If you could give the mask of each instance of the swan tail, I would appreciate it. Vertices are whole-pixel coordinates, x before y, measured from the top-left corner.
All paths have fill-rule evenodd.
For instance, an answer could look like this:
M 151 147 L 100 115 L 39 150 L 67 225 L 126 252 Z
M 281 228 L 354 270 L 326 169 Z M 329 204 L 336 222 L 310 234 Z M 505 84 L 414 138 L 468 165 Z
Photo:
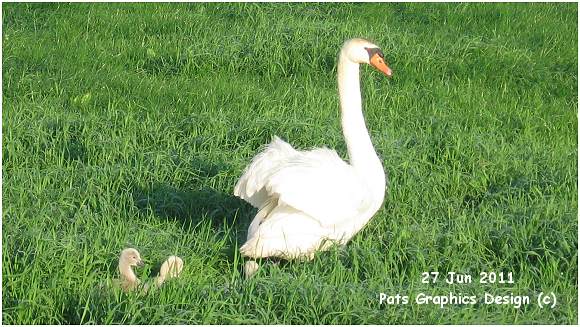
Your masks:
M 265 199 L 263 206 L 259 209 L 254 218 L 250 224 L 248 228 L 247 238 L 249 239 L 254 236 L 257 232 L 259 227 L 263 222 L 270 214 L 274 210 L 278 204 L 277 198 L 272 197 L 266 200 Z
M 255 229 L 253 234 L 248 236 L 248 240 L 240 247 L 240 252 L 243 256 L 253 258 L 277 257 L 284 259 L 293 259 L 305 257 L 308 259 L 312 258 L 313 253 L 317 251 L 324 237 L 321 230 L 318 222 L 309 216 L 290 207 L 286 206 L 276 206 L 271 212 L 258 226 L 254 226 Z
M 275 257 L 288 260 L 304 258 L 310 260 L 314 259 L 314 253 L 318 251 L 319 239 L 311 239 L 306 242 L 293 241 L 288 239 L 284 240 L 281 240 L 273 238 L 261 238 L 257 237 L 247 241 L 245 244 L 240 247 L 240 253 L 244 256 L 256 259 L 270 257 Z

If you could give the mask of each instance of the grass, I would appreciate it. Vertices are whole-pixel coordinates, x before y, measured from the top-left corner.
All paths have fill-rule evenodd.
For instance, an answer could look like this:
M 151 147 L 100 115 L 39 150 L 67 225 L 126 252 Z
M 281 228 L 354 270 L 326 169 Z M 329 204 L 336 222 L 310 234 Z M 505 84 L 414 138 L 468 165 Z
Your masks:
M 577 161 L 577 4 L 10 4 L 3 4 L 2 231 L 2 320 L 8 324 L 194 324 L 272 324 L 543 323 L 578 324 Z M 391 180 L 384 206 L 347 248 L 319 254 L 313 262 L 267 263 L 255 278 L 244 282 L 238 250 L 255 211 L 232 194 L 234 185 L 252 156 L 276 134 L 302 149 L 326 145 L 347 157 L 339 123 L 335 60 L 340 44 L 350 37 L 366 37 L 381 45 L 396 75 L 390 82 L 366 66 L 361 72 L 365 112 L 372 138 Z M 156 266 L 167 256 L 175 253 L 186 260 L 184 274 L 153 295 L 141 296 L 98 288 L 103 281 L 116 276 L 117 255 L 125 246 L 137 247 L 149 264 L 137 273 L 143 278 L 154 275 Z M 530 295 L 533 302 L 518 309 L 511 305 L 394 305 L 378 304 L 380 292 L 403 295 L 460 293 L 465 294 Z M 467 285 L 421 284 L 422 271 L 471 273 L 476 281 Z M 479 284 L 481 271 L 513 272 L 515 284 Z M 535 296 L 540 292 L 554 292 L 559 304 L 553 309 L 537 307 Z

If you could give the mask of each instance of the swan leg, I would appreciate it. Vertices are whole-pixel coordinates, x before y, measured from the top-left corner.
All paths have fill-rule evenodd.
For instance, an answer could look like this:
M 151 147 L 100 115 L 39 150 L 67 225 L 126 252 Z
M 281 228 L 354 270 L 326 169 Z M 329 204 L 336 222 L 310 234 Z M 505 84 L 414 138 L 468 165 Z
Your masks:
M 244 274 L 246 279 L 248 279 L 255 275 L 259 268 L 259 264 L 256 261 L 252 260 L 248 260 L 244 265 Z

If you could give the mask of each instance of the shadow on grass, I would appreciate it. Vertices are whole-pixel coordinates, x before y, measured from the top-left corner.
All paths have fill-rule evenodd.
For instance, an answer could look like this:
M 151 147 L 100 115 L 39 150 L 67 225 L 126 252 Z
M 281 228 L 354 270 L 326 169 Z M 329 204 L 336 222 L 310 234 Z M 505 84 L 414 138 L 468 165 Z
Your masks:
M 246 203 L 233 195 L 207 188 L 185 191 L 166 184 L 155 184 L 149 188 L 136 187 L 133 192 L 133 196 L 135 204 L 139 210 L 148 212 L 151 211 L 159 218 L 181 222 L 184 228 L 192 228 L 204 220 L 210 220 L 214 228 L 221 229 L 229 229 L 230 227 L 237 231 L 244 230 L 247 228 L 245 219 L 250 219 L 253 208 Z
M 232 261 L 236 254 L 236 244 L 242 244 L 247 236 L 247 228 L 255 210 L 248 204 L 233 195 L 207 188 L 195 190 L 182 190 L 166 184 L 155 184 L 149 188 L 136 187 L 133 192 L 134 203 L 138 209 L 144 212 L 152 212 L 161 219 L 180 222 L 185 232 L 189 232 L 201 224 L 210 223 L 213 230 L 217 233 L 225 233 L 231 235 L 230 244 L 224 252 Z M 154 270 L 160 268 L 155 266 Z

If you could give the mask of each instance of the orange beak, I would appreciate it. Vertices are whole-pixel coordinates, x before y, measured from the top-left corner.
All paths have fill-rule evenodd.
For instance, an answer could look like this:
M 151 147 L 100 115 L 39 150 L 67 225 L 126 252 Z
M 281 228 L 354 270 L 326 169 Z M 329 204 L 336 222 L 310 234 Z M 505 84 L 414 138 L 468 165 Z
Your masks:
M 371 65 L 384 74 L 391 79 L 392 75 L 392 71 L 388 66 L 384 60 L 377 54 L 376 54 L 371 57 L 370 62 Z

